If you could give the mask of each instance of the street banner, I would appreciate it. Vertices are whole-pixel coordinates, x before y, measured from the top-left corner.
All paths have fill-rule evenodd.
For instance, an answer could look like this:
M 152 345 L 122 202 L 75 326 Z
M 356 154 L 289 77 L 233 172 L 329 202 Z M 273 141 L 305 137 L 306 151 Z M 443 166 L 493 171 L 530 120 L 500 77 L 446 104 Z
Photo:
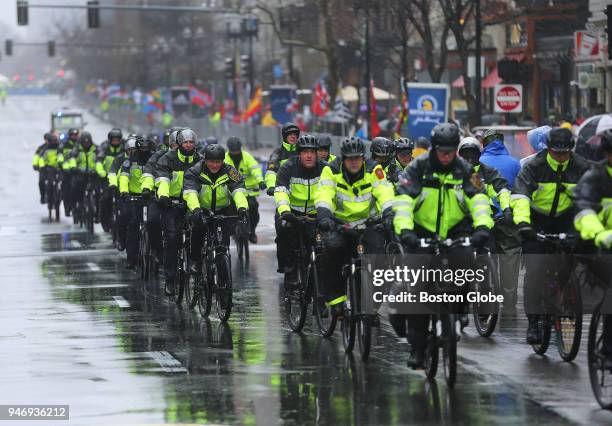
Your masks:
M 447 121 L 449 116 L 450 92 L 450 85 L 439 83 L 421 83 L 405 82 L 404 87 L 408 101 L 408 137 L 415 139 L 422 136 L 430 139 L 431 132 L 435 125 Z
M 269 96 L 272 118 L 277 122 L 282 124 L 292 120 L 292 115 L 288 108 L 292 101 L 292 93 L 293 87 L 288 85 L 280 85 L 278 86 L 271 86 L 269 91 L 270 95 Z

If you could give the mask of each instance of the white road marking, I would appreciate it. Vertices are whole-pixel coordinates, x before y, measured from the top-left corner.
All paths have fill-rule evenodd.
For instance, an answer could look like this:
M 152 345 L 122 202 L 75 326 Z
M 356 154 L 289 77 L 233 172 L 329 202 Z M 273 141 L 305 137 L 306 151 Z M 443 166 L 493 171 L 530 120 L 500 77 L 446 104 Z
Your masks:
M 155 361 L 162 367 L 164 371 L 176 373 L 177 372 L 188 372 L 177 359 L 172 356 L 169 352 L 165 351 L 152 351 L 150 352 L 146 352 L 147 355 Z
M 130 307 L 130 303 L 121 296 L 113 296 L 113 298 L 117 304 L 120 308 L 126 308 Z
M 99 266 L 96 264 L 92 262 L 87 262 L 86 264 L 91 271 L 96 272 L 100 271 L 101 270 Z

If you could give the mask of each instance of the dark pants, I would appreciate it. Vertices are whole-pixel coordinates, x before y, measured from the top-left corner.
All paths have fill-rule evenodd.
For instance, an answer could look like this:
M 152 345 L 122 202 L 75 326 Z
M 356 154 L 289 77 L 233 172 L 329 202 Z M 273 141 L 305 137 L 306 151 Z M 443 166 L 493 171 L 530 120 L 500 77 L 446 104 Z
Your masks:
M 40 195 L 41 202 L 45 201 L 46 182 L 46 178 L 47 174 L 45 168 L 40 168 L 39 171 L 39 179 L 38 183 Z
M 325 248 L 323 253 L 319 256 L 318 271 L 318 275 L 322 284 L 322 291 L 328 302 L 346 294 L 346 285 L 342 275 L 342 269 L 344 265 L 349 263 L 351 259 L 355 254 L 356 241 L 348 235 L 340 233 L 336 231 L 332 231 L 325 237 Z M 365 254 L 371 254 L 384 253 L 385 241 L 385 236 L 380 230 L 366 229 L 364 232 L 363 242 Z
M 503 220 L 495 223 L 492 234 L 495 241 L 495 251 L 499 256 L 500 261 L 499 264 L 500 283 L 504 293 L 505 299 L 509 302 L 516 302 L 517 297 L 518 277 L 520 268 L 521 240 L 517 228 L 514 224 L 508 224 Z
M 126 240 L 125 244 L 128 264 L 134 265 L 138 262 L 139 254 L 140 226 L 142 219 L 142 202 L 139 200 L 130 201 L 130 200 L 125 202 L 123 211 L 125 211 L 127 227 Z
M 155 198 L 151 198 L 148 203 L 147 218 L 147 229 L 152 250 L 160 257 L 162 248 L 162 228 L 161 221 L 162 219 L 161 208 L 158 202 Z
M 172 206 L 162 208 L 163 253 L 164 261 L 164 269 L 166 280 L 172 280 L 175 278 L 177 269 L 177 258 L 179 246 L 179 240 L 182 236 L 185 217 L 185 208 Z
M 247 198 L 248 204 L 249 224 L 250 234 L 254 234 L 257 226 L 260 220 L 259 209 L 259 204 L 256 197 L 252 196 L 248 196 Z
M 209 226 L 212 226 L 212 222 L 207 223 L 199 223 L 192 227 L 191 240 L 191 257 L 192 261 L 200 261 L 205 236 L 209 229 Z M 221 244 L 224 246 L 229 248 L 230 242 L 230 236 L 233 235 L 236 224 L 236 219 L 230 219 L 224 221 L 221 226 L 222 228 L 222 239 Z M 217 211 L 216 213 L 222 215 L 236 215 L 236 209 L 232 206 Z
M 72 179 L 70 195 L 70 202 L 73 207 L 78 201 L 82 201 L 83 199 L 87 181 L 85 175 L 78 172 L 72 176 Z
M 113 226 L 117 226 L 117 234 L 119 241 L 119 247 L 126 247 L 127 239 L 127 233 L 129 213 L 129 204 L 124 200 L 117 198 L 116 202 L 118 211 L 117 216 L 117 223 Z
M 566 267 L 570 265 L 559 265 L 556 259 L 558 259 L 555 253 L 556 247 L 548 243 L 535 240 L 527 240 L 523 242 L 523 252 L 525 256 L 524 295 L 524 300 L 525 312 L 529 315 L 541 313 L 541 299 L 545 276 L 545 270 L 552 268 Z M 533 227 L 537 232 L 546 233 L 555 233 L 570 232 L 574 230 L 573 222 L 574 212 L 569 212 L 553 219 L 546 216 L 540 215 L 532 211 L 532 221 Z M 569 270 L 567 274 L 561 274 L 561 276 L 569 277 Z
M 289 268 L 293 267 L 298 259 L 294 259 L 294 253 L 298 248 L 299 242 L 297 225 L 292 223 L 290 227 L 282 227 L 280 217 L 277 212 L 275 216 L 276 241 L 277 249 L 276 251 L 277 255 L 278 268 L 277 272 L 284 273 Z M 306 245 L 311 246 L 314 240 L 315 230 L 316 226 L 314 222 L 302 225 L 307 227 L 302 235 L 306 239 Z M 300 213 L 293 212 L 296 216 Z
M 73 207 L 71 196 L 72 190 L 73 171 L 63 171 L 62 176 L 62 183 L 61 187 L 62 193 L 62 198 L 64 205 L 65 211 L 71 211 Z
M 112 220 L 113 198 L 113 191 L 109 188 L 107 179 L 103 179 L 101 183 L 102 194 L 100 202 L 100 220 L 103 227 L 107 232 L 110 229 Z

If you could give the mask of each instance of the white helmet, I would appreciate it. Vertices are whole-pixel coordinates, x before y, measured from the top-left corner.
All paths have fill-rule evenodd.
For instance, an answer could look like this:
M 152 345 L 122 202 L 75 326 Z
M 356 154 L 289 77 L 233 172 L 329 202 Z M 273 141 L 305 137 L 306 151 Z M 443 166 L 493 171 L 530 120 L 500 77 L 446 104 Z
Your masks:
M 466 137 L 461 140 L 461 141 L 458 147 L 458 151 L 460 151 L 465 148 L 473 148 L 477 149 L 481 152 L 483 151 L 482 144 L 474 137 Z

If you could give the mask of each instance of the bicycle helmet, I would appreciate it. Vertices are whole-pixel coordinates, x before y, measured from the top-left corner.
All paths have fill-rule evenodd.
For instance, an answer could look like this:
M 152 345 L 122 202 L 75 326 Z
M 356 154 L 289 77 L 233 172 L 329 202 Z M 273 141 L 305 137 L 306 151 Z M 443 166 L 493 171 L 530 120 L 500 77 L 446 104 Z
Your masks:
M 332 143 L 330 135 L 326 134 L 322 134 L 324 135 L 319 135 L 317 139 L 318 148 L 330 149 Z
M 474 137 L 467 137 L 463 138 L 458 147 L 458 151 L 461 152 L 462 150 L 469 149 L 473 149 L 482 152 L 483 148 L 479 141 Z
M 226 143 L 227 147 L 230 152 L 237 152 L 241 151 L 242 145 L 241 139 L 235 136 L 232 136 L 228 138 Z
M 187 129 L 180 130 L 177 135 L 177 144 L 182 145 L 186 142 L 192 142 L 196 144 L 198 140 L 197 134 L 191 129 L 189 128 L 185 128 Z
M 399 153 L 400 152 L 413 151 L 414 147 L 414 142 L 408 138 L 399 138 L 394 141 L 394 145 L 395 151 Z
M 361 156 L 362 158 L 365 154 L 365 146 L 363 141 L 358 137 L 353 136 L 349 138 L 348 137 L 343 140 L 341 146 L 341 150 L 342 158 L 357 157 Z
M 421 136 L 417 138 L 416 143 L 416 147 L 425 149 L 429 149 L 430 145 L 431 145 L 429 141 L 426 137 Z
M 170 142 L 170 135 L 172 134 L 172 130 L 170 129 L 166 129 L 163 133 L 162 139 L 162 143 L 167 146 L 169 146 Z
M 571 150 L 574 146 L 574 142 L 572 132 L 566 128 L 556 127 L 551 130 L 548 134 L 547 141 L 546 140 L 547 149 L 556 152 L 566 152 Z
M 224 160 L 226 151 L 225 150 L 221 145 L 217 144 L 213 144 L 206 146 L 204 150 L 204 154 L 205 160 Z
M 312 135 L 308 134 L 301 134 L 297 141 L 297 151 L 301 151 L 309 149 L 316 150 L 318 146 L 318 142 L 316 138 Z
M 283 124 L 281 131 L 283 141 L 284 140 L 286 140 L 287 136 L 291 133 L 295 133 L 299 137 L 300 133 L 300 129 L 299 128 L 295 123 L 289 122 L 284 125 Z
M 91 135 L 89 132 L 83 131 L 79 137 L 79 143 L 82 144 L 93 144 L 93 140 Z
M 51 133 L 45 133 L 43 137 L 45 141 L 49 141 L 50 137 L 51 137 Z
M 121 129 L 117 128 L 113 128 L 108 132 L 107 137 L 109 142 L 113 139 L 119 139 L 121 140 L 123 136 L 122 133 Z
M 446 151 L 452 151 L 456 150 L 460 142 L 460 135 L 458 127 L 454 124 L 450 123 L 440 123 L 435 126 L 432 131 L 431 143 L 433 149 L 438 149 Z
M 136 140 L 136 147 L 141 151 L 150 151 L 154 149 L 155 144 L 153 140 L 149 137 L 137 137 Z
M 217 138 L 213 136 L 210 136 L 205 139 L 206 146 L 207 145 L 214 144 L 218 144 L 218 142 Z
M 129 136 L 126 141 L 125 144 L 125 148 L 127 152 L 137 149 L 137 137 L 133 136 Z
M 390 140 L 384 137 L 377 137 L 372 140 L 370 148 L 371 156 L 389 157 L 392 153 L 393 148 L 392 144 Z

